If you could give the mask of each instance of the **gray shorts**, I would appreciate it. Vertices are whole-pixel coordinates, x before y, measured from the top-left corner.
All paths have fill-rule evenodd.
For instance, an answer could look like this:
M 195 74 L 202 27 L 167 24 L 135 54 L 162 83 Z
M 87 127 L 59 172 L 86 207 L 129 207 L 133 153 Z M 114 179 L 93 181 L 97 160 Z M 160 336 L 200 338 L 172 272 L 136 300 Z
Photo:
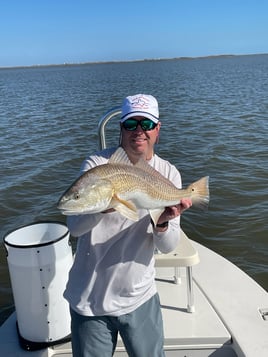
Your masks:
M 162 317 L 160 305 L 158 293 L 150 299 L 137 309 L 131 313 L 117 317 L 109 316 L 100 316 L 88 317 L 80 315 L 71 309 L 72 324 L 71 322 L 72 338 L 73 357 L 112 357 L 117 343 L 118 332 L 123 341 L 129 357 L 164 357 L 163 342 L 164 342 Z

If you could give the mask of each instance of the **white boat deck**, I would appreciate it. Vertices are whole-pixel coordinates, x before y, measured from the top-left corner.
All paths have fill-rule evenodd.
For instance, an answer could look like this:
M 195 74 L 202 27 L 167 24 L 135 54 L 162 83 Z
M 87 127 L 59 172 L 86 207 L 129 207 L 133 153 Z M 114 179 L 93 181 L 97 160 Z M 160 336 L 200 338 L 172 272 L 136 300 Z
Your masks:
M 160 298 L 164 323 L 165 345 L 166 357 L 206 357 L 210 356 L 217 357 L 268 357 L 268 296 L 267 292 L 238 268 L 219 255 L 192 241 L 188 241 L 186 236 L 185 245 L 176 252 L 169 255 L 159 255 L 156 264 L 156 283 Z M 30 352 L 23 350 L 19 347 L 18 338 L 16 330 L 16 317 L 14 313 L 1 328 L 0 341 L 0 356 L 7 357 L 72 357 L 71 343 L 59 345 L 42 350 Z M 187 267 L 193 267 L 193 274 L 194 312 L 188 312 L 189 296 L 189 279 Z M 182 265 L 181 272 L 181 284 L 174 283 L 174 265 Z M 127 357 L 122 341 L 119 339 L 115 357 Z M 267 312 L 262 316 L 260 310 Z
M 164 325 L 165 343 L 165 348 L 166 356 L 179 356 L 183 357 L 188 356 L 220 356 L 232 357 L 237 356 L 232 349 L 232 342 L 230 334 L 213 308 L 195 283 L 194 282 L 195 306 L 195 312 L 191 313 L 187 312 L 186 278 L 185 272 L 181 275 L 182 280 L 181 284 L 175 284 L 173 278 L 174 272 L 174 268 L 157 268 L 157 274 L 158 278 L 156 280 L 158 291 L 160 295 Z M 127 356 L 124 350 L 121 340 L 119 338 L 118 347 L 115 356 Z
M 215 309 L 232 336 L 233 347 L 238 356 L 255 357 L 268 357 L 268 293 L 243 271 L 220 255 L 195 242 L 191 242 L 199 254 L 201 263 L 195 266 L 194 275 L 195 283 L 202 288 L 202 291 L 213 304 L 214 309 Z
M 196 312 L 192 313 L 187 312 L 186 275 L 182 274 L 182 280 L 181 284 L 175 284 L 172 278 L 174 269 L 170 268 L 157 268 L 158 272 L 157 286 L 161 299 L 161 303 L 164 323 L 165 339 L 165 349 L 167 356 L 186 356 L 185 351 L 196 350 L 196 356 L 208 356 L 216 350 L 227 344 L 231 344 L 231 336 L 211 306 L 197 286 L 194 283 L 195 303 Z M 65 357 L 71 357 L 71 346 L 69 342 L 65 344 L 52 347 L 42 351 L 28 352 L 21 349 L 18 345 L 18 338 L 16 330 L 16 317 L 14 313 L 9 322 L 1 327 L 1 337 L 5 336 L 4 340 L 0 339 L 0 346 L 1 356 L 10 357 L 20 357 L 29 356 L 48 357 L 52 356 Z M 115 356 L 127 356 L 121 340 L 119 337 L 118 345 Z M 226 356 L 234 356 L 236 355 L 228 353 Z M 221 353 L 221 357 L 226 355 Z
M 162 254 L 156 255 L 156 282 L 161 301 L 164 324 L 165 342 L 165 348 L 167 355 L 171 355 L 175 352 L 177 357 L 179 352 L 184 356 L 186 350 L 201 351 L 206 356 L 225 345 L 231 343 L 231 336 L 208 301 L 200 290 L 193 282 L 191 273 L 188 269 L 199 262 L 199 254 L 182 231 L 182 238 L 178 247 L 175 252 L 167 255 Z M 16 320 L 14 315 L 8 324 L 2 327 L 8 330 L 4 333 L 3 329 L 1 335 L 8 338 L 1 342 L 2 347 L 6 346 L 5 351 L 5 357 L 14 356 L 27 356 L 29 352 L 21 350 L 18 346 L 18 339 L 15 324 Z M 43 351 L 31 352 L 31 355 L 46 356 L 71 356 L 71 346 L 69 342 L 65 344 L 56 346 Z M 115 356 L 127 356 L 121 339 L 119 338 Z M 174 280 L 174 274 L 177 275 L 177 269 L 181 266 L 186 268 L 179 268 L 183 272 Z M 189 310 L 189 300 L 192 305 Z M 194 292 L 194 297 L 189 296 Z M 188 312 L 196 310 L 194 313 Z
M 195 313 L 189 313 L 186 308 L 187 304 L 185 289 L 186 283 L 185 277 L 182 277 L 182 281 L 181 285 L 175 284 L 169 279 L 164 278 L 156 280 L 159 293 L 161 297 L 161 302 L 165 331 L 165 346 L 180 348 L 192 346 L 198 346 L 202 347 L 211 346 L 219 347 L 226 343 L 230 343 L 231 337 L 229 333 L 212 307 L 197 286 L 194 284 L 195 303 Z

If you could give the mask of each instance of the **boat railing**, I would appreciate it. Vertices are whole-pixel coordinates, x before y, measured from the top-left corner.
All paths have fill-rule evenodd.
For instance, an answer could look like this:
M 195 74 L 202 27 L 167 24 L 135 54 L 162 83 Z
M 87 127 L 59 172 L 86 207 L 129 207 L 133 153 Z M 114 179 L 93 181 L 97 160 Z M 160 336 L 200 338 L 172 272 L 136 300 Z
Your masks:
M 174 283 L 179 284 L 181 280 L 179 276 L 179 270 L 181 266 L 186 268 L 187 300 L 187 311 L 191 313 L 195 311 L 194 300 L 193 283 L 192 266 L 199 263 L 199 257 L 198 253 L 191 243 L 189 239 L 181 229 L 180 236 L 180 240 L 179 244 L 176 249 L 172 252 L 168 254 L 155 254 L 155 266 L 160 268 L 163 267 L 174 267 Z M 109 121 L 114 118 L 121 114 L 121 107 L 114 107 L 105 114 L 103 116 L 100 120 L 98 125 L 98 129 L 99 145 L 100 149 L 106 149 L 106 126 Z
M 100 149 L 105 149 L 106 147 L 106 132 L 105 134 L 106 125 L 111 119 L 119 115 L 120 115 L 121 111 L 120 107 L 115 107 L 108 111 L 100 120 L 98 125 L 98 129 L 99 145 Z

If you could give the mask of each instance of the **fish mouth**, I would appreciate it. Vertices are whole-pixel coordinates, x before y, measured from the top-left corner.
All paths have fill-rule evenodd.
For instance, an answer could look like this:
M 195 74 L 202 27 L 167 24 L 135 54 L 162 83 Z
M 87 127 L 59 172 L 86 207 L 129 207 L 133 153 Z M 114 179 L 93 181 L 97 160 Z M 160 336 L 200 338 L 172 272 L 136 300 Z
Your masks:
M 64 215 L 74 215 L 83 214 L 83 212 L 79 211 L 79 212 L 72 209 L 64 208 L 59 205 L 57 207 L 61 212 Z
M 57 206 L 57 210 L 58 208 L 62 213 L 66 215 L 70 214 L 74 214 L 75 212 L 76 211 L 71 208 L 65 207 L 64 208 L 65 202 L 60 202 L 62 201 L 58 202 Z
M 77 216 L 84 213 L 80 212 L 79 213 L 74 211 L 65 210 L 61 210 L 61 213 L 65 215 L 66 216 Z

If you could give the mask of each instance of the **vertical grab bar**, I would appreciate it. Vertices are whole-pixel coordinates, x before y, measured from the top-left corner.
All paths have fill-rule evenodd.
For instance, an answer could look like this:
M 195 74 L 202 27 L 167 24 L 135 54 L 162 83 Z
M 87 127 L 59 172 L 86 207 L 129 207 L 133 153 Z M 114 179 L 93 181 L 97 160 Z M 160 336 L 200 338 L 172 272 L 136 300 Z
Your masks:
M 121 114 L 121 108 L 119 107 L 115 107 L 106 113 L 100 120 L 98 125 L 98 129 L 99 145 L 100 149 L 105 149 L 106 147 L 106 139 L 105 132 L 106 124 L 107 124 L 109 120 L 118 115 Z

